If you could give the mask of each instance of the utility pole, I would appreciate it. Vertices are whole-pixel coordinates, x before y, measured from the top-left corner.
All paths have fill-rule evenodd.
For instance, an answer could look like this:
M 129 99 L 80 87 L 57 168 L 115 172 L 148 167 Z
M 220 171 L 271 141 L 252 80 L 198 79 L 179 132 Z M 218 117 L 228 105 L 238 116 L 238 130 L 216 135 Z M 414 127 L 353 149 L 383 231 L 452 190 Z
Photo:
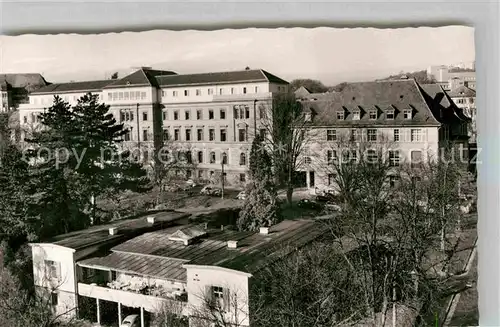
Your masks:
M 221 161 L 221 184 L 222 188 L 221 193 L 221 199 L 224 199 L 224 163 L 225 162 Z

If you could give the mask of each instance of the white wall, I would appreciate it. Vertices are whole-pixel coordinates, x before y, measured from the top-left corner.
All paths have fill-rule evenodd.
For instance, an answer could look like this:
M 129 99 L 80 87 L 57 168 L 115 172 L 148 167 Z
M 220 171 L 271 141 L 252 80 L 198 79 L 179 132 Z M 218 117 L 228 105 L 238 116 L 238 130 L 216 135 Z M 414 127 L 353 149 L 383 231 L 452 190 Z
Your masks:
M 161 95 L 162 103 L 175 103 L 198 102 L 211 102 L 215 96 L 243 95 L 244 89 L 246 87 L 246 94 L 258 94 L 270 92 L 269 87 L 270 89 L 269 83 L 261 82 L 263 83 L 249 83 L 227 84 L 203 86 L 193 86 L 171 87 L 163 87 L 161 90 Z M 189 91 L 187 97 L 184 92 L 185 90 Z M 212 94 L 208 94 L 210 88 L 213 91 Z M 172 95 L 174 91 L 177 92 L 177 96 Z M 198 90 L 200 91 L 200 96 L 195 92 Z
M 53 290 L 58 294 L 58 304 L 54 308 L 57 315 L 67 313 L 71 316 L 75 313 L 73 309 L 77 306 L 75 273 L 74 256 L 75 250 L 51 244 L 32 244 L 34 282 L 35 286 L 41 287 L 50 291 Z M 60 266 L 58 279 L 48 279 L 45 273 L 46 269 L 46 260 L 54 261 Z
M 249 278 L 251 275 L 237 271 L 213 266 L 194 266 L 186 265 L 187 271 L 187 286 L 189 307 L 192 315 L 200 316 L 200 312 L 203 312 L 207 289 L 212 286 L 217 286 L 225 288 L 229 290 L 230 298 L 230 303 L 228 312 L 226 315 L 226 319 L 239 326 L 249 326 Z

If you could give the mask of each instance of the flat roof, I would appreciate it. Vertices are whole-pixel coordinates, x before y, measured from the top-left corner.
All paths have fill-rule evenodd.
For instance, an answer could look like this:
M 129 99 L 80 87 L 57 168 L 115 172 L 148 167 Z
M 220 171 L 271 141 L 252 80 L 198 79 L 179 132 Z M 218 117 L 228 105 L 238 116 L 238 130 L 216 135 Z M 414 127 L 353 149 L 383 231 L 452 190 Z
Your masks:
M 147 213 L 135 218 L 117 220 L 103 225 L 94 226 L 86 229 L 65 234 L 59 235 L 44 243 L 51 243 L 76 250 L 88 247 L 89 246 L 114 240 L 124 239 L 124 241 L 130 238 L 142 233 L 160 229 L 165 227 L 165 223 L 170 222 L 174 222 L 182 218 L 189 217 L 190 213 L 185 213 L 173 211 L 163 211 L 165 212 Z M 109 229 L 113 227 L 117 227 L 119 232 L 115 235 L 109 235 Z M 155 217 L 155 224 L 148 223 L 146 217 Z
M 132 254 L 182 260 L 189 264 L 197 265 L 216 266 L 250 273 L 254 273 L 267 264 L 288 254 L 297 248 L 305 245 L 327 232 L 327 228 L 321 222 L 314 220 L 287 220 L 275 225 L 270 228 L 269 234 L 261 234 L 257 232 L 244 232 L 231 230 L 209 229 L 206 234 L 192 244 L 186 245 L 179 241 L 169 240 L 168 236 L 182 227 L 172 227 L 141 235 L 114 247 L 110 250 L 115 253 Z M 229 240 L 238 241 L 238 247 L 233 249 L 227 246 Z M 151 274 L 154 272 L 148 272 L 144 274 Z

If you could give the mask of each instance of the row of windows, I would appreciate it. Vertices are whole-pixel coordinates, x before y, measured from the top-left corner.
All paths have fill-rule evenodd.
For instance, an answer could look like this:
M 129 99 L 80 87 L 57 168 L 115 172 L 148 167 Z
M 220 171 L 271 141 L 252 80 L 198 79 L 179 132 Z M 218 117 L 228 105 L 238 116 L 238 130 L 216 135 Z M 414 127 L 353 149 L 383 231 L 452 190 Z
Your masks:
M 42 97 L 40 98 L 36 97 L 32 97 L 32 103 L 34 104 L 38 104 L 39 101 L 40 103 L 41 104 L 52 104 L 53 102 L 53 97 Z M 64 102 L 70 102 L 68 101 L 76 102 L 81 96 L 74 95 L 72 96 L 66 95 L 62 95 L 61 98 Z M 99 101 L 100 98 L 98 94 L 97 95 L 97 100 Z
M 410 129 L 410 142 L 421 142 L 423 139 L 422 135 L 423 135 L 422 129 Z M 372 142 L 377 142 L 379 138 L 379 134 L 377 129 L 367 129 L 366 131 L 367 137 L 367 141 Z M 337 134 L 337 130 L 333 129 L 327 129 L 326 132 L 326 141 L 338 141 L 339 139 Z M 349 137 L 350 141 L 359 141 L 361 136 L 358 129 L 351 129 Z M 393 142 L 401 142 L 401 136 L 400 129 L 393 129 Z
M 167 96 L 177 97 L 181 94 L 186 97 L 191 95 L 200 96 L 204 95 L 204 91 L 208 95 L 214 95 L 214 88 L 209 88 L 207 89 L 200 89 L 190 90 L 186 89 L 181 92 L 178 90 L 174 90 L 170 91 L 166 90 L 162 90 L 162 97 L 169 97 Z M 236 87 L 232 87 L 227 89 L 221 88 L 218 89 L 219 95 L 227 94 L 237 94 L 238 90 Z M 257 85 L 253 89 L 245 87 L 240 88 L 241 94 L 245 94 L 250 93 L 250 90 L 253 90 L 253 93 L 257 93 L 260 91 Z
M 376 120 L 379 118 L 380 114 L 379 110 L 373 109 L 368 111 L 368 116 L 370 120 Z M 394 120 L 396 116 L 396 110 L 392 109 L 385 110 L 386 120 Z M 413 117 L 413 109 L 404 109 L 403 112 L 403 118 L 406 120 L 411 120 Z M 337 120 L 345 120 L 348 114 L 345 110 L 341 110 L 336 112 L 337 116 Z M 352 120 L 360 120 L 362 116 L 361 110 L 354 110 L 352 113 Z
M 197 174 L 197 178 L 200 179 L 205 179 L 205 175 L 209 175 L 207 177 L 210 179 L 214 178 L 216 172 L 212 170 L 208 171 L 207 170 L 208 174 L 205 174 L 205 170 L 201 169 L 199 169 Z M 241 183 L 245 183 L 246 181 L 246 174 L 244 173 L 239 173 L 238 178 Z M 189 169 L 188 168 L 185 172 L 185 176 L 187 180 L 193 177 L 193 172 Z M 177 176 L 181 175 L 181 170 L 175 170 L 175 175 Z M 225 172 L 224 171 L 223 176 L 224 180 L 227 181 L 227 173 Z
M 401 157 L 399 150 L 389 150 L 388 153 L 389 166 L 396 167 L 400 165 L 400 161 Z M 356 162 L 358 159 L 358 153 L 354 150 L 349 151 L 344 151 L 342 154 L 344 163 L 352 162 Z M 332 165 L 338 162 L 338 155 L 337 150 L 327 150 L 326 155 L 326 160 L 328 165 Z M 366 161 L 376 163 L 379 159 L 379 154 L 374 150 L 367 150 L 366 155 Z M 411 151 L 411 162 L 416 163 L 421 163 L 422 157 L 422 151 L 418 150 L 413 150 L 415 151 Z M 306 165 L 307 164 L 311 164 L 312 161 L 310 157 L 306 157 L 304 161 Z
M 118 92 L 108 92 L 108 101 L 127 100 L 145 100 L 147 96 L 147 93 L 143 91 L 122 91 Z
M 243 128 L 238 130 L 237 141 L 242 142 L 246 142 L 248 138 L 247 137 L 247 129 Z M 219 129 L 219 142 L 227 142 L 228 140 L 227 129 Z M 184 137 L 183 141 L 194 141 L 192 129 L 184 129 Z M 196 131 L 196 141 L 205 141 L 205 134 L 203 128 L 197 128 Z M 180 129 L 173 129 L 173 141 L 181 141 L 181 133 Z M 208 141 L 215 141 L 216 135 L 216 130 L 212 128 L 208 130 Z M 170 140 L 170 135 L 168 129 L 164 129 L 163 134 L 163 140 L 166 141 Z M 262 136 L 265 136 L 265 130 L 261 130 L 260 132 Z
M 465 104 L 467 103 L 467 99 L 465 98 L 460 98 L 456 100 L 458 104 Z M 469 103 L 472 104 L 474 103 L 474 98 L 467 98 L 469 99 Z
M 204 151 L 198 151 L 196 154 L 197 163 L 203 163 L 216 164 L 216 155 L 215 151 L 211 151 L 208 156 L 208 160 L 209 161 L 205 162 L 204 155 Z M 180 161 L 184 161 L 189 164 L 193 163 L 193 157 L 191 151 L 181 152 L 177 153 L 178 158 Z M 239 156 L 239 166 L 243 166 L 247 165 L 247 157 L 246 153 L 241 152 Z M 227 165 L 228 163 L 228 156 L 226 152 L 221 152 L 220 157 L 219 163 Z M 171 160 L 170 154 L 167 150 L 161 153 L 162 157 L 162 160 L 167 162 Z
M 250 119 L 250 109 L 248 105 L 235 105 L 233 108 L 233 115 L 234 119 Z M 196 112 L 196 120 L 204 120 L 204 110 L 199 108 Z M 184 120 L 192 120 L 191 112 L 192 113 L 191 109 L 186 109 L 183 116 L 182 116 Z M 219 119 L 223 120 L 227 118 L 226 109 L 221 108 L 219 111 Z M 215 119 L 215 109 L 208 109 L 208 119 L 211 120 Z M 262 119 L 267 117 L 265 108 L 261 107 L 259 109 L 259 117 Z M 173 110 L 173 120 L 180 120 L 181 114 L 179 110 Z M 164 121 L 168 121 L 168 112 L 163 110 L 162 117 Z

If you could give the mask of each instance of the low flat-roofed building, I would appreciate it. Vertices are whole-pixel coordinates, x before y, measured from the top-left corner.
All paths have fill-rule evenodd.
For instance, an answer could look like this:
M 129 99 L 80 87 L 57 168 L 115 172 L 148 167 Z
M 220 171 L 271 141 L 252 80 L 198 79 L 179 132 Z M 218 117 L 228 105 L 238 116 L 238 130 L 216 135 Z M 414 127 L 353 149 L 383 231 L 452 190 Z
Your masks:
M 175 308 L 178 315 L 188 317 L 191 323 L 198 319 L 211 319 L 207 310 L 219 309 L 224 319 L 238 326 L 251 326 L 249 285 L 261 269 L 315 240 L 327 232 L 323 224 L 315 220 L 303 220 L 285 221 L 268 228 L 261 228 L 260 232 L 245 232 L 192 224 L 168 224 L 143 233 L 150 223 L 141 218 L 131 223 L 77 233 L 73 236 L 62 236 L 53 243 L 33 244 L 34 267 L 37 284 L 59 297 L 54 306 L 60 314 L 66 311 L 70 314 L 89 312 L 82 304 L 91 304 L 93 316 L 87 317 L 99 323 L 116 323 L 132 312 L 139 315 L 142 327 L 155 314 L 167 308 Z M 164 217 L 160 214 L 152 219 L 156 227 L 161 222 L 171 222 L 182 217 L 171 213 Z M 60 281 L 60 285 L 43 283 L 40 272 L 49 272 L 49 281 Z M 110 310 L 114 312 L 113 316 L 102 314 Z M 142 231 L 134 230 L 131 225 L 137 225 Z M 71 311 L 71 306 L 79 309 Z M 62 295 L 64 291 L 65 306 Z

